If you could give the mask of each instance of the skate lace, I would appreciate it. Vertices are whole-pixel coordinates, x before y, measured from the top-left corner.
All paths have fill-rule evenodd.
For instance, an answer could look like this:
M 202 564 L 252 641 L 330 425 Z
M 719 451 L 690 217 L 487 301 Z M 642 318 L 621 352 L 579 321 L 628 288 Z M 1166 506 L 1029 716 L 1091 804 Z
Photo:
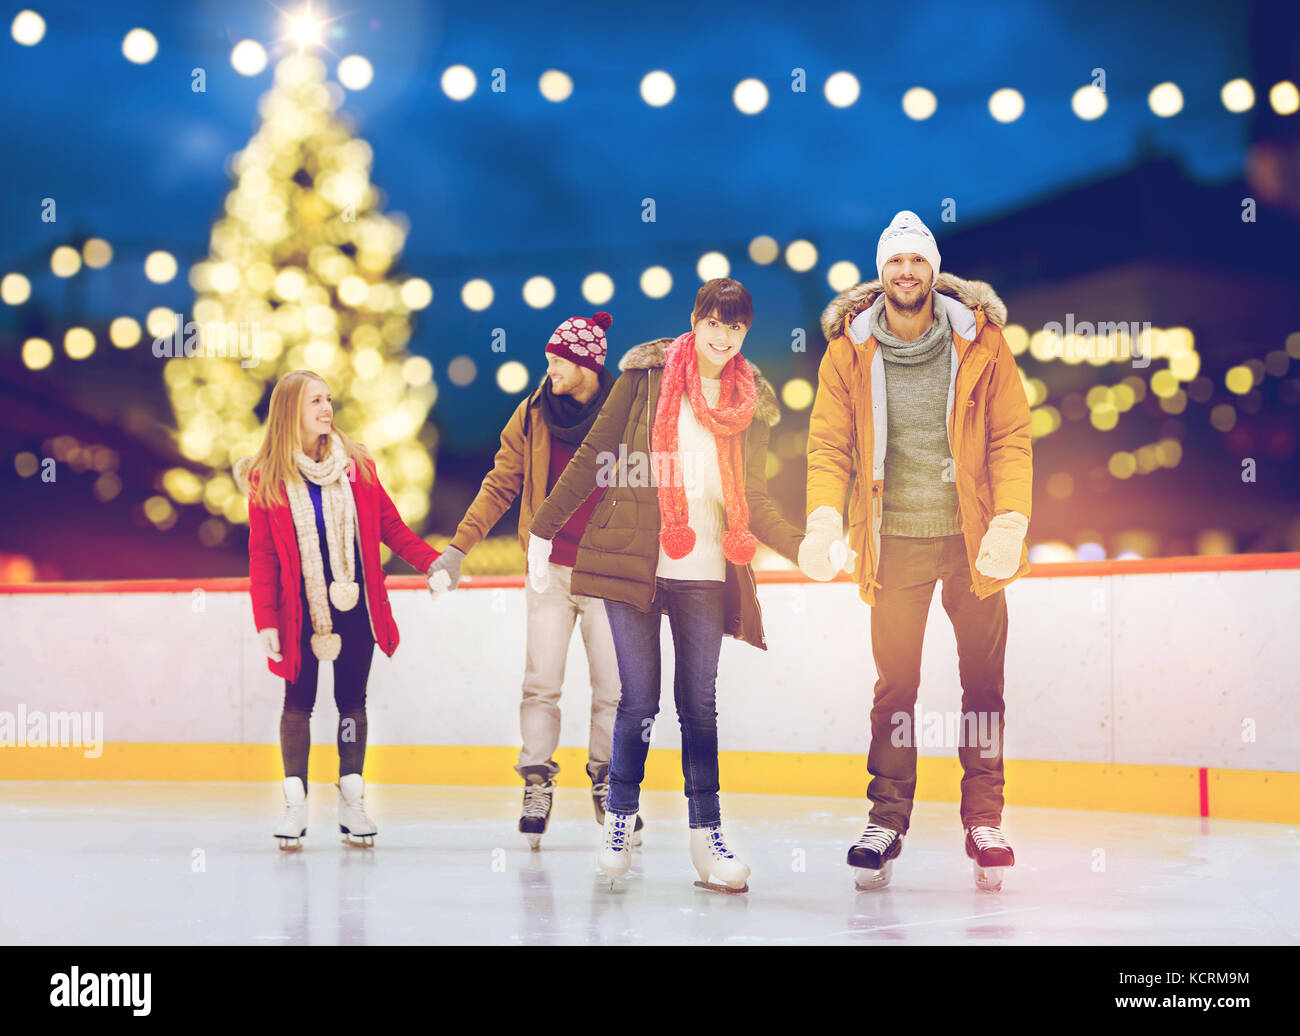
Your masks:
M 884 852 L 892 842 L 896 833 L 890 829 L 886 829 L 870 823 L 855 846 L 878 852 Z
M 533 818 L 543 818 L 548 815 L 550 804 L 551 784 L 530 785 L 525 790 L 524 797 L 523 816 Z
M 978 826 L 971 828 L 971 837 L 978 849 L 997 848 L 1011 849 L 1009 844 L 999 828 L 988 826 Z
M 353 798 L 343 797 L 342 803 L 343 816 L 352 818 L 347 822 L 359 825 L 368 825 L 372 823 L 365 809 L 364 800 L 364 795 Z
M 721 831 L 717 828 L 709 829 L 709 846 L 710 850 L 715 856 L 727 859 L 734 859 L 734 856 L 727 846 L 723 838 Z
M 607 821 L 604 833 L 604 847 L 617 851 L 628 851 L 628 839 L 632 823 L 632 815 L 620 814 L 607 811 Z

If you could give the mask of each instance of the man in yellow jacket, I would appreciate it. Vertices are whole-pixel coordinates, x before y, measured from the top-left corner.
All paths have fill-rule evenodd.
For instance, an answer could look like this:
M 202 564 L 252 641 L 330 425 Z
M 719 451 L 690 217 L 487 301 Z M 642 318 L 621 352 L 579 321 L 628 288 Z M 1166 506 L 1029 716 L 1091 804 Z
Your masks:
M 877 249 L 878 279 L 843 292 L 828 306 L 821 321 L 827 342 L 808 434 L 806 535 L 799 552 L 799 566 L 811 579 L 830 580 L 840 568 L 855 572 L 861 597 L 871 606 L 871 638 L 878 675 L 871 714 L 869 825 L 847 855 L 859 889 L 885 887 L 909 823 L 916 783 L 916 740 L 913 729 L 924 629 L 936 580 L 942 582 L 941 600 L 956 632 L 962 690 L 961 816 L 978 886 L 995 891 L 1015 857 L 1000 828 L 1003 799 L 1003 677 L 1008 616 L 1002 587 L 1028 570 L 1026 536 L 1031 506 L 1032 460 L 1029 408 L 1018 369 L 1000 330 L 1007 311 L 989 285 L 942 274 L 936 240 L 917 215 L 903 210 L 882 234 Z M 849 544 L 843 544 L 843 508 L 848 494 Z

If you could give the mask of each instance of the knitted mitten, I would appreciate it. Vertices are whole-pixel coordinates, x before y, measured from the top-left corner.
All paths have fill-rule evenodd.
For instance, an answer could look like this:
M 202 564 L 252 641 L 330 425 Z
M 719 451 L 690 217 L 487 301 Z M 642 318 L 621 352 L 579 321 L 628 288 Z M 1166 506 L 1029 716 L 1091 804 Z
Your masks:
M 831 545 L 842 538 L 843 525 L 841 514 L 828 504 L 817 508 L 808 516 L 806 534 L 800 544 L 797 557 L 799 567 L 808 577 L 818 581 L 829 581 L 834 577 L 840 566 L 834 564 L 831 555 Z
M 976 570 L 992 579 L 1007 579 L 1013 577 L 1020 566 L 1021 550 L 1027 530 L 1028 518 L 1017 512 L 1009 511 L 993 517 L 981 542 L 976 561 Z

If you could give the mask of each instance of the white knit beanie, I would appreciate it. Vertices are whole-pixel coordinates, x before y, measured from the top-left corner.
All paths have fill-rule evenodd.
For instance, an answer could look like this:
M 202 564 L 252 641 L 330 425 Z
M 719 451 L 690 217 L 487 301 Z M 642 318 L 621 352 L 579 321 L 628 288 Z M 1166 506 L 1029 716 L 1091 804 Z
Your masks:
M 918 215 L 908 210 L 899 211 L 879 239 L 876 258 L 878 276 L 883 279 L 883 267 L 890 257 L 902 253 L 923 255 L 933 268 L 933 275 L 937 280 L 940 270 L 940 256 L 934 236 Z

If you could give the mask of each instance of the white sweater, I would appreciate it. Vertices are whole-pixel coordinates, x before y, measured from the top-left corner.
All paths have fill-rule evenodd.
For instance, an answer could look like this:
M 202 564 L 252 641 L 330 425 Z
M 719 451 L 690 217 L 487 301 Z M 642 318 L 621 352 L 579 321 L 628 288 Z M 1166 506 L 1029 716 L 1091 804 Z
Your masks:
M 678 437 L 682 482 L 688 505 L 688 523 L 695 533 L 695 544 L 691 552 L 679 559 L 671 559 L 660 544 L 656 577 L 687 580 L 726 580 L 726 561 L 721 544 L 725 523 L 725 507 L 715 437 L 696 420 L 687 392 L 683 391 L 678 426 Z M 716 406 L 720 395 L 721 379 L 700 376 L 702 394 L 710 407 Z

